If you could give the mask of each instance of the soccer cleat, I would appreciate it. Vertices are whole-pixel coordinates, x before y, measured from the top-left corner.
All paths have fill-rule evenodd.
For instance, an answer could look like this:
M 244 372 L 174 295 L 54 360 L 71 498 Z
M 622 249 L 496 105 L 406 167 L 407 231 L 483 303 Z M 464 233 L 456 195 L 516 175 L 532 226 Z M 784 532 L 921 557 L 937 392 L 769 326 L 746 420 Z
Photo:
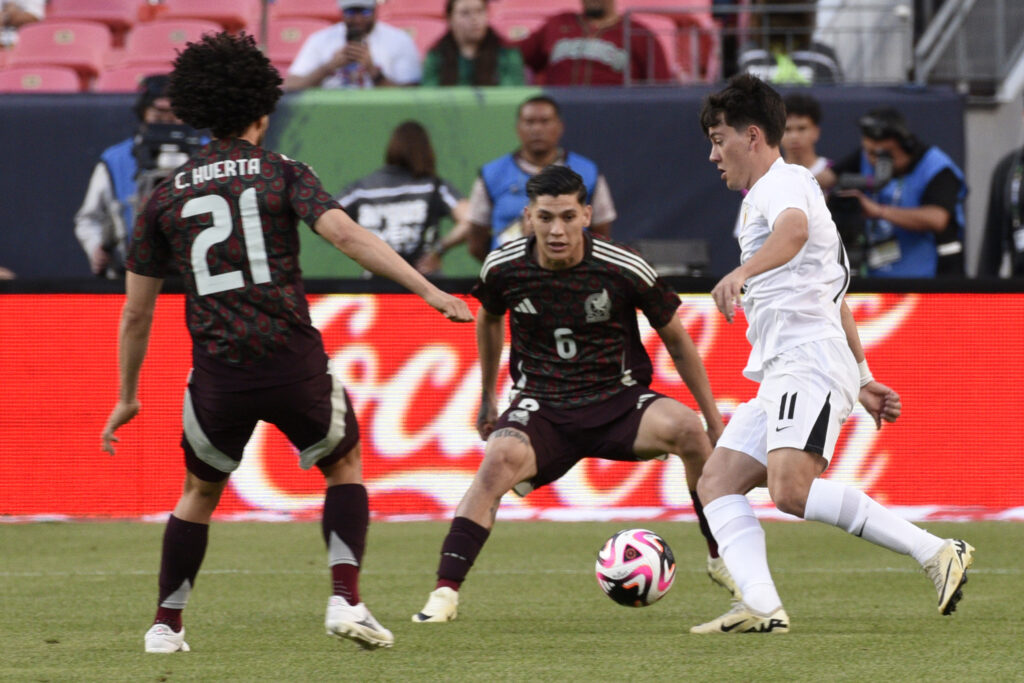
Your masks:
M 759 633 L 787 633 L 789 629 L 789 617 L 781 606 L 769 615 L 762 615 L 752 610 L 741 601 L 736 601 L 729 612 L 711 621 L 692 627 L 690 633 L 698 634 Z
M 733 579 L 721 557 L 713 558 L 708 555 L 707 562 L 707 574 L 713 582 L 731 593 L 734 601 L 738 601 L 742 600 L 742 595 L 740 590 Z
M 394 638 L 392 632 L 382 626 L 373 616 L 363 602 L 353 606 L 349 604 L 343 597 L 335 595 L 329 599 L 325 620 L 326 634 L 351 640 L 355 642 L 365 649 L 388 648 L 394 644 Z
M 923 565 L 926 574 L 933 582 L 938 594 L 938 609 L 941 615 L 951 615 L 962 597 L 962 587 L 967 581 L 967 569 L 972 564 L 974 547 L 962 540 L 956 539 L 947 539 L 940 550 Z
M 428 622 L 445 622 L 454 620 L 457 616 L 458 598 L 458 592 L 449 587 L 441 587 L 431 592 L 427 602 L 423 609 L 412 617 L 412 621 L 417 623 Z
M 169 625 L 158 623 L 150 627 L 144 636 L 146 653 L 158 653 L 189 652 L 191 647 L 184 641 L 185 628 L 176 633 Z

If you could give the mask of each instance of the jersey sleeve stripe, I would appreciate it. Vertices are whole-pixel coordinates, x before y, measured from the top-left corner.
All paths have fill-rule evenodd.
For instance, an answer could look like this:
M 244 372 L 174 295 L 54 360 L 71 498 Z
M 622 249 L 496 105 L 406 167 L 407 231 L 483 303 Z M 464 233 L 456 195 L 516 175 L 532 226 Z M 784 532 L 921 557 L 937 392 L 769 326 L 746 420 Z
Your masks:
M 594 254 L 602 256 L 609 260 L 615 260 L 624 264 L 630 264 L 629 268 L 651 284 L 658 276 L 655 270 L 642 258 L 623 249 L 595 241 L 594 244 Z
M 597 258 L 617 265 L 635 274 L 649 286 L 655 285 L 655 279 L 650 277 L 644 270 L 638 269 L 635 265 L 625 260 L 619 259 L 607 254 L 601 253 L 595 250 L 593 255 Z
M 505 262 L 510 261 L 525 255 L 526 251 L 525 247 L 508 251 L 502 249 L 492 252 L 485 260 L 480 273 L 480 279 L 486 281 L 487 274 L 493 267 Z

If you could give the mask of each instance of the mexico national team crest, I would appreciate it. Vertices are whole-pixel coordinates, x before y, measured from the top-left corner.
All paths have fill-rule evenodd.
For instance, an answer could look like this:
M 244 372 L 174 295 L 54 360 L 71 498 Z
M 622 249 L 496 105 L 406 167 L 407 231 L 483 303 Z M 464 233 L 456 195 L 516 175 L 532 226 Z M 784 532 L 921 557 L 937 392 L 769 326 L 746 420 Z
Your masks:
M 602 289 L 601 293 L 596 293 L 587 297 L 584 304 L 587 323 L 601 322 L 609 320 L 611 315 L 611 304 L 610 297 L 606 289 Z

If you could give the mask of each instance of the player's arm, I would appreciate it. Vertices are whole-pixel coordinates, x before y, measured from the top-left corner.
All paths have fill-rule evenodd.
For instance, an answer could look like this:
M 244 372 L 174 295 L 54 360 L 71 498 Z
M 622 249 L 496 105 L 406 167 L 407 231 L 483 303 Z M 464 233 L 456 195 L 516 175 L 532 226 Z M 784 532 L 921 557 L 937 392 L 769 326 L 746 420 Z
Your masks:
M 442 291 L 420 274 L 380 238 L 359 225 L 340 209 L 330 209 L 321 215 L 314 224 L 314 229 L 344 254 L 354 260 L 365 269 L 394 281 L 418 295 L 447 318 L 457 322 L 470 322 L 473 317 L 464 301 Z
M 490 434 L 498 417 L 497 406 L 497 384 L 500 360 L 504 344 L 504 315 L 494 315 L 481 306 L 478 314 L 476 328 L 476 335 L 481 374 L 481 403 L 477 419 L 477 427 L 481 438 L 486 440 Z
M 150 277 L 128 272 L 126 276 L 126 299 L 121 318 L 118 349 L 120 378 L 119 400 L 110 415 L 101 436 L 103 450 L 114 454 L 114 443 L 118 441 L 115 435 L 116 430 L 131 420 L 139 411 L 141 406 L 137 394 L 140 371 L 147 349 L 157 297 L 163 284 L 163 279 Z
M 713 445 L 724 430 L 724 421 L 715 401 L 705 367 L 695 344 L 678 317 L 674 315 L 669 323 L 656 330 L 670 356 L 677 371 L 696 401 L 707 423 L 707 430 Z
M 759 249 L 744 263 L 721 279 L 712 290 L 712 295 L 718 308 L 725 316 L 728 322 L 732 322 L 736 305 L 740 299 L 745 282 L 750 278 L 788 263 L 802 249 L 808 238 L 808 225 L 806 213 L 793 207 L 781 212 L 773 224 L 772 232 Z
M 875 380 L 868 369 L 866 358 L 852 312 L 844 300 L 841 306 L 841 317 L 843 329 L 849 346 L 858 364 L 860 375 L 860 386 L 859 399 L 874 420 L 878 430 L 881 426 L 881 421 L 894 422 L 901 414 L 901 399 L 897 392 Z

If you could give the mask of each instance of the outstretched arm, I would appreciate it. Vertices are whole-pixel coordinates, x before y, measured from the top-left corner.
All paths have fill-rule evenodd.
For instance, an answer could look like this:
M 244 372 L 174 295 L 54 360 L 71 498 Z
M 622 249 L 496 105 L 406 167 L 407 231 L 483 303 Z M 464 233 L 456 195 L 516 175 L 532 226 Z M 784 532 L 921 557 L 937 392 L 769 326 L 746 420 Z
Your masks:
M 680 376 L 695 399 L 707 423 L 707 432 L 713 446 L 717 441 L 724 428 L 724 421 L 714 399 L 705 367 L 694 343 L 677 316 L 673 316 L 672 320 L 665 326 L 657 330 Z
M 127 272 L 126 277 L 126 301 L 123 308 L 119 333 L 119 360 L 120 380 L 119 399 L 108 419 L 101 436 L 103 450 L 115 454 L 114 443 L 119 441 L 114 432 L 137 415 L 141 407 L 137 397 L 138 384 L 141 367 L 146 354 L 157 297 L 162 286 L 163 280 Z
M 499 365 L 504 343 L 504 316 L 491 314 L 481 307 L 477 315 L 476 334 L 479 360 L 481 369 L 481 403 L 477 419 L 477 429 L 482 439 L 486 440 L 493 429 L 498 416 L 496 394 Z
M 900 416 L 902 407 L 900 397 L 897 392 L 879 382 L 875 381 L 868 368 L 866 359 L 852 312 L 844 300 L 841 306 L 842 325 L 850 348 L 858 364 L 860 375 L 860 387 L 859 399 L 873 419 L 876 425 L 876 429 L 880 429 L 882 420 L 893 422 Z

